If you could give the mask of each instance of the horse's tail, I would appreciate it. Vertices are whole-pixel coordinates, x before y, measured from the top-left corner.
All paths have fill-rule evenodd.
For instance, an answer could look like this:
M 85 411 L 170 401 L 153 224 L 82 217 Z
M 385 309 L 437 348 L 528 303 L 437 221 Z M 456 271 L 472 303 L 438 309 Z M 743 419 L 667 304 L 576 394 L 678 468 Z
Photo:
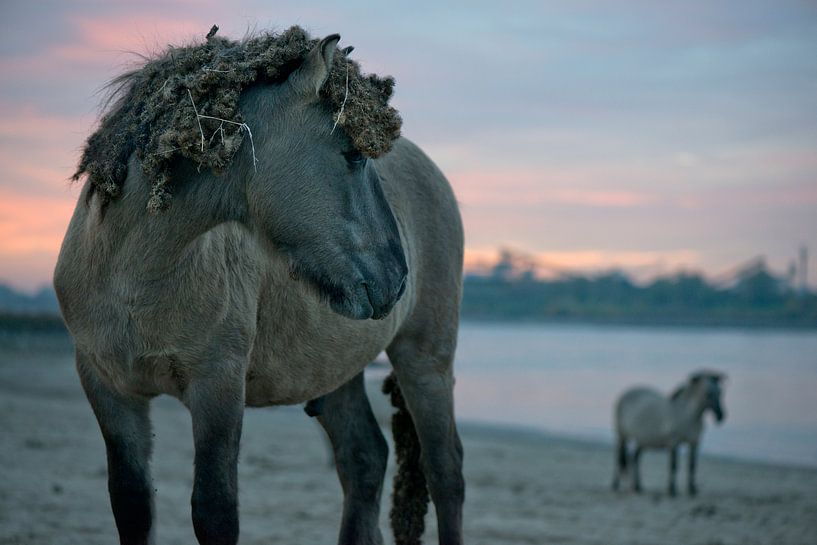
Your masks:
M 429 497 L 420 459 L 421 450 L 413 420 L 406 406 L 394 373 L 391 373 L 383 383 L 383 393 L 390 395 L 392 405 L 397 409 L 392 418 L 392 429 L 397 467 L 395 472 L 390 520 L 395 539 L 395 545 L 419 545 L 424 531 L 424 517 L 428 509 Z

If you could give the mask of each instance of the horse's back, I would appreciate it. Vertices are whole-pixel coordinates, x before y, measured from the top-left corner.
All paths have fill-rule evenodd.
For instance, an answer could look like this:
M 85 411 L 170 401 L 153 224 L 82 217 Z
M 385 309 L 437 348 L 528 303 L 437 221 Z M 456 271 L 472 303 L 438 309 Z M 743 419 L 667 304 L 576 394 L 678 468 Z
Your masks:
M 619 398 L 615 407 L 615 424 L 617 433 L 621 438 L 634 440 L 640 445 L 646 447 L 657 447 L 664 446 L 671 430 L 672 417 L 669 403 L 666 397 L 656 390 L 646 387 L 635 387 L 624 392 Z
M 447 270 L 459 276 L 463 249 L 463 230 L 456 199 L 448 181 L 431 159 L 416 145 L 407 139 L 401 138 L 395 142 L 394 150 L 376 162 L 385 194 L 417 260 L 414 264 L 416 269 L 423 271 L 433 267 Z
M 410 314 L 402 325 L 404 331 L 408 329 L 418 333 L 434 321 L 441 338 L 454 338 L 456 334 L 462 286 L 462 271 L 464 235 L 457 202 L 450 184 L 434 162 L 415 144 L 404 138 L 396 140 L 393 151 L 377 161 L 377 166 L 385 192 L 399 225 L 409 267 L 411 293 L 405 294 L 412 299 Z

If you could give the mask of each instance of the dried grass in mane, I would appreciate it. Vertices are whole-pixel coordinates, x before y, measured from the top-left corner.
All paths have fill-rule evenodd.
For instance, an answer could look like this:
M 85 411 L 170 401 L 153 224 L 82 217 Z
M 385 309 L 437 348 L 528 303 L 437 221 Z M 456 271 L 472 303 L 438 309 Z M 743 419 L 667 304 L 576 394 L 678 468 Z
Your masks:
M 281 83 L 301 64 L 305 56 L 320 40 L 310 38 L 301 27 L 294 26 L 279 35 L 269 33 L 238 42 L 215 36 L 215 25 L 204 43 L 182 47 L 171 47 L 136 70 L 123 74 L 112 82 L 112 105 L 102 119 L 99 127 L 87 140 L 74 180 L 88 174 L 92 192 L 99 192 L 106 203 L 119 195 L 128 172 L 128 161 L 134 151 L 152 188 L 147 210 L 156 212 L 169 206 L 174 181 L 169 176 L 171 162 L 181 156 L 217 173 L 229 165 L 249 131 L 238 108 L 241 91 L 253 83 Z M 357 150 L 368 157 L 377 157 L 387 152 L 400 133 L 401 120 L 396 110 L 388 105 L 394 86 L 394 79 L 362 74 L 358 64 L 349 60 L 343 52 L 336 50 L 332 70 L 320 94 L 335 116 L 338 126 L 345 130 Z

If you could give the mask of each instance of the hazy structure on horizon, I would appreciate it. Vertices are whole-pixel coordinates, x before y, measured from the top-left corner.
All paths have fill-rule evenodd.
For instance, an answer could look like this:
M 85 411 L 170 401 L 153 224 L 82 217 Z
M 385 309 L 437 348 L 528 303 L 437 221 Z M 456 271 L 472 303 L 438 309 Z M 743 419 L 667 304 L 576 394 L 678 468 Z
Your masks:
M 802 245 L 799 250 L 799 265 L 798 269 L 799 277 L 799 292 L 802 296 L 808 293 L 808 250 L 806 246 Z
M 599 275 L 606 276 L 613 274 L 621 275 L 640 285 L 646 285 L 662 278 L 684 275 L 701 276 L 714 287 L 727 290 L 732 289 L 742 282 L 759 275 L 766 275 L 777 284 L 777 290 L 806 295 L 811 294 L 808 283 L 808 250 L 806 245 L 801 245 L 796 258 L 791 259 L 785 272 L 776 272 L 769 266 L 765 255 L 759 255 L 731 267 L 716 274 L 707 274 L 703 272 L 680 269 L 676 271 L 647 277 L 635 275 L 625 269 L 612 267 L 606 269 L 592 270 L 573 269 L 524 252 L 506 247 L 499 247 L 497 261 L 484 260 L 475 266 L 467 267 L 465 275 L 503 281 L 546 281 L 577 276 L 595 277 Z

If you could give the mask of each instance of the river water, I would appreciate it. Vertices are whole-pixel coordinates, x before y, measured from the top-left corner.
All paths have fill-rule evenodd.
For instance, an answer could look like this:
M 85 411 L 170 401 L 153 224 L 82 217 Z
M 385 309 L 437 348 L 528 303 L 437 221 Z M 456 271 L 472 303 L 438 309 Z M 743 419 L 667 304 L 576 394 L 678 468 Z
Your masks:
M 612 409 L 618 394 L 632 385 L 649 385 L 668 393 L 696 369 L 712 369 L 727 373 L 723 403 L 728 414 L 724 423 L 718 427 L 709 414 L 701 446 L 705 452 L 756 460 L 817 466 L 817 331 L 796 331 L 660 328 L 464 322 L 461 326 L 456 364 L 456 402 L 459 419 L 525 427 L 612 442 Z

